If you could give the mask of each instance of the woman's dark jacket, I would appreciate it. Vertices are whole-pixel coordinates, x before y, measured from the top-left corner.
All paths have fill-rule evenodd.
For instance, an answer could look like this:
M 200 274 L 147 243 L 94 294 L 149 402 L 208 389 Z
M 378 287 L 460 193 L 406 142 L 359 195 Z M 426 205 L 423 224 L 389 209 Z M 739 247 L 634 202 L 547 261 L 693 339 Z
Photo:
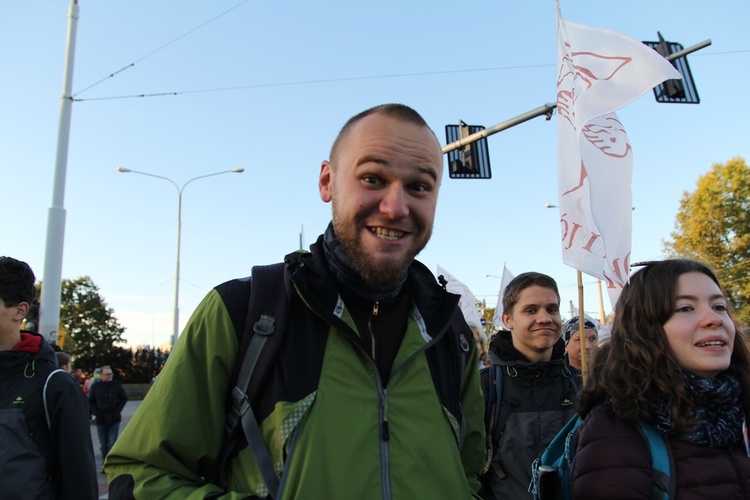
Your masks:
M 571 472 L 573 499 L 592 499 L 599 498 L 631 500 L 651 498 L 651 479 L 652 469 L 646 442 L 633 423 L 618 419 L 608 404 L 602 404 L 594 409 L 585 419 L 581 428 L 578 447 Z M 750 498 L 750 461 L 741 442 L 731 446 L 715 448 L 669 439 L 674 460 L 677 500 L 706 499 L 737 500 Z

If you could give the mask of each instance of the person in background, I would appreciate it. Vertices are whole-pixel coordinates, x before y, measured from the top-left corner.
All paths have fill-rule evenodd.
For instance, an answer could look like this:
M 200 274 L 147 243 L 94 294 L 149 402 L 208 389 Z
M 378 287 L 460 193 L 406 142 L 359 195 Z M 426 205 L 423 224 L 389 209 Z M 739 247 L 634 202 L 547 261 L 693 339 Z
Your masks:
M 35 296 L 35 277 L 30 267 L 24 262 L 8 257 L 0 257 L 0 498 L 31 498 L 94 499 L 98 497 L 98 484 L 85 399 L 78 385 L 66 374 L 58 371 L 55 353 L 50 344 L 39 334 L 21 330 L 21 324 Z
M 497 331 L 490 344 L 491 367 L 481 371 L 487 409 L 486 422 L 490 457 L 483 476 L 482 497 L 487 500 L 502 499 L 521 500 L 531 498 L 528 488 L 531 478 L 531 463 L 575 413 L 574 404 L 575 390 L 571 375 L 564 362 L 565 344 L 561 337 L 560 297 L 555 279 L 541 273 L 527 272 L 516 276 L 504 290 L 502 322 L 509 329 Z M 496 402 L 497 384 L 501 384 L 501 400 Z
M 669 475 L 676 483 L 675 498 L 737 500 L 750 498 L 750 463 L 746 424 L 750 409 L 750 357 L 745 339 L 733 317 L 731 305 L 713 271 L 703 263 L 685 258 L 648 263 L 631 276 L 618 301 L 610 341 L 600 346 L 577 404 L 582 418 L 578 446 L 571 472 L 573 498 L 581 499 L 599 498 L 616 499 L 652 498 L 653 487 L 651 460 L 647 445 L 635 422 L 640 419 L 654 427 L 666 440 L 675 464 Z
M 86 379 L 84 383 L 83 388 L 84 393 L 88 396 L 91 388 L 96 383 L 100 381 L 101 373 L 101 368 L 95 368 L 93 375 Z
M 477 346 L 478 356 L 478 366 L 480 370 L 485 367 L 489 365 L 489 358 L 487 348 L 487 341 L 484 334 L 479 326 L 474 324 L 468 323 L 474 337 Z
M 77 379 L 73 373 L 71 373 L 71 368 L 70 364 L 71 357 L 67 352 L 63 351 L 59 351 L 55 353 L 58 363 L 58 367 L 70 375 L 72 379 L 78 383 Z
M 582 366 L 580 324 L 578 316 L 574 316 L 563 324 L 563 339 L 565 342 L 565 356 L 568 367 L 571 373 L 575 378 L 578 388 L 582 387 Z M 585 349 L 587 366 L 590 367 L 592 356 L 598 345 L 598 330 L 596 325 L 593 321 L 584 318 Z
M 109 364 L 101 367 L 101 380 L 89 388 L 89 405 L 91 413 L 94 417 L 94 422 L 97 428 L 101 454 L 103 462 L 117 439 L 121 417 L 121 413 L 128 399 L 126 392 L 118 380 L 113 380 L 113 372 Z

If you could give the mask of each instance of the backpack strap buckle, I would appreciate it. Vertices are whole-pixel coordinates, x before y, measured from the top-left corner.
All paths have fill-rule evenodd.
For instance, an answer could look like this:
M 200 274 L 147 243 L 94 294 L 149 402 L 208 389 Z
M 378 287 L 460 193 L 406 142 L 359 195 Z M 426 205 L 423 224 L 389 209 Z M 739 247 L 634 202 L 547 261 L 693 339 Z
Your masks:
M 275 324 L 275 319 L 273 316 L 262 314 L 260 318 L 253 326 L 253 331 L 258 334 L 267 336 L 272 334 L 275 329 L 274 322 Z

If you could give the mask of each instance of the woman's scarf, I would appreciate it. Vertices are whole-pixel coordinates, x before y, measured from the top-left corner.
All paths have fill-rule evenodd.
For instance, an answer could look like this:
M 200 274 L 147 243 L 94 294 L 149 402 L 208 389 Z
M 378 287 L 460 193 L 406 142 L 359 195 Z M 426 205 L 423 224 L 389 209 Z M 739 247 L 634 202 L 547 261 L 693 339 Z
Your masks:
M 676 434 L 672 432 L 672 419 L 665 401 L 654 406 L 652 415 L 655 420 L 655 427 L 663 434 L 668 434 L 681 441 L 713 447 L 720 447 L 732 444 L 741 440 L 744 415 L 740 404 L 741 388 L 740 380 L 726 373 L 722 373 L 713 378 L 704 378 L 688 372 L 681 372 L 680 377 L 683 382 L 686 394 L 693 405 L 694 424 L 684 432 Z

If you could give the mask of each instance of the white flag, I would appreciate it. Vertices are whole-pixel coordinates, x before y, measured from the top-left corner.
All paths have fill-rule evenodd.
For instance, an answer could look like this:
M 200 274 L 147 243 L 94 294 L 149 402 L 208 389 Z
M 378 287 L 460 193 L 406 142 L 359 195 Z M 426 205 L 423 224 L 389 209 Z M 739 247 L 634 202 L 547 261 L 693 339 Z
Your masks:
M 493 324 L 499 329 L 504 329 L 506 328 L 502 321 L 503 307 L 503 299 L 504 291 L 508 284 L 515 276 L 507 268 L 504 263 L 503 273 L 502 274 L 501 283 L 498 294 L 498 300 L 493 317 Z
M 642 43 L 625 35 L 568 21 L 562 18 L 557 0 L 558 50 L 559 71 L 557 83 L 558 125 L 558 192 L 562 233 L 563 263 L 605 281 L 613 306 L 628 278 L 631 243 L 632 194 L 631 189 L 633 157 L 629 139 L 614 111 L 630 103 L 666 79 L 682 78 L 666 59 Z
M 460 308 L 465 318 L 466 322 L 470 325 L 474 325 L 482 336 L 485 342 L 487 339 L 476 304 L 476 298 L 467 286 L 438 265 L 437 268 L 437 274 L 443 276 L 447 282 L 446 290 L 461 296 L 459 303 Z

